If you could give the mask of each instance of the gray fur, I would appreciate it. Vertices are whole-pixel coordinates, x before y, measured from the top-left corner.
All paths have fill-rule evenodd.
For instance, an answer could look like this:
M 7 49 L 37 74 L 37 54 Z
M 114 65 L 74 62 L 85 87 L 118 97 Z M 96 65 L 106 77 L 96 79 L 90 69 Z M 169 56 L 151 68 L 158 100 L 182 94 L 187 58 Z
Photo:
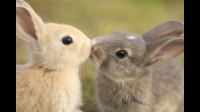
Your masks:
M 142 36 L 131 33 L 119 31 L 111 33 L 107 35 L 97 37 L 92 40 L 94 43 L 92 47 L 92 57 L 94 60 L 96 66 L 97 64 L 98 71 L 96 81 L 96 94 L 97 102 L 99 109 L 103 112 L 182 112 L 183 107 L 184 103 L 184 72 L 176 57 L 181 54 L 184 50 L 184 38 L 178 35 L 183 34 L 184 25 L 180 22 L 171 20 L 160 24 L 147 32 Z M 128 55 L 125 59 L 120 59 L 114 54 L 119 50 L 126 50 Z M 125 38 L 128 36 L 134 36 L 134 39 Z

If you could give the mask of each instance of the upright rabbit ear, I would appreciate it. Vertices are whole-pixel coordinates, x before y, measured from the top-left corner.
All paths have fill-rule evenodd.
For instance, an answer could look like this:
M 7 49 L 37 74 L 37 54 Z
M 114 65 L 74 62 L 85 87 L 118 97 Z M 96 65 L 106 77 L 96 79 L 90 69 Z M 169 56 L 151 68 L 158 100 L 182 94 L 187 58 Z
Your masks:
M 184 50 L 184 38 L 179 36 L 172 36 L 170 37 L 166 37 L 155 41 L 146 45 L 147 51 L 146 55 L 144 59 L 144 64 L 146 65 L 150 65 L 156 62 L 165 62 L 170 60 L 181 54 Z
M 160 39 L 164 37 L 171 36 L 177 36 L 181 35 L 184 31 L 184 24 L 181 22 L 173 20 L 169 20 L 171 21 L 167 21 L 160 24 L 150 30 L 144 34 L 142 35 L 145 40 L 147 43 L 152 42 L 158 39 Z
M 42 20 L 34 11 L 25 1 L 21 0 L 16 0 L 16 35 L 21 38 L 28 41 L 33 41 L 44 38 L 45 34 L 46 36 L 46 31 L 44 27 L 44 24 Z

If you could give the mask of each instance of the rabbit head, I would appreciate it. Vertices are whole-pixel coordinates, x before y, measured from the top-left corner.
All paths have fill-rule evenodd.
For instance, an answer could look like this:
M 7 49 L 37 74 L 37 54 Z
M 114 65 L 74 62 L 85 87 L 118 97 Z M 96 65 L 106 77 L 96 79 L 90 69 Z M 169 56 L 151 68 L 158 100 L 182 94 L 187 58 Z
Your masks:
M 72 67 L 80 65 L 80 64 L 88 58 L 91 52 L 91 40 L 83 33 L 78 29 L 74 27 L 73 26 L 60 24 L 50 23 L 45 24 L 43 21 L 25 1 L 21 0 L 17 0 L 16 3 L 16 35 L 21 38 L 27 41 L 29 45 L 30 49 L 30 62 L 32 65 L 41 66 L 50 69 L 63 69 L 67 67 Z
M 184 50 L 184 38 L 179 36 L 183 33 L 184 29 L 183 23 L 174 20 L 170 20 L 162 23 L 147 32 L 141 36 L 131 33 L 120 31 L 114 32 L 107 35 L 97 37 L 92 40 L 92 58 L 100 72 L 110 79 L 115 80 L 119 80 L 130 79 L 130 77 L 135 78 L 142 73 L 138 72 L 145 72 L 145 68 L 155 63 L 162 62 L 166 62 L 182 53 Z

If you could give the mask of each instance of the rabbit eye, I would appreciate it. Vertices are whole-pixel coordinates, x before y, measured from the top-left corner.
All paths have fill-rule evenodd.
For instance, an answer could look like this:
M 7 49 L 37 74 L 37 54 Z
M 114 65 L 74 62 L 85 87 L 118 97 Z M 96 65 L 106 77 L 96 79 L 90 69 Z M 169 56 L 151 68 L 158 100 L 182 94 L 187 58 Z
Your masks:
M 69 36 L 67 36 L 62 39 L 63 44 L 68 45 L 72 43 L 73 41 L 71 37 Z
M 127 52 L 124 50 L 120 50 L 116 52 L 116 56 L 121 59 L 128 57 L 127 56 Z

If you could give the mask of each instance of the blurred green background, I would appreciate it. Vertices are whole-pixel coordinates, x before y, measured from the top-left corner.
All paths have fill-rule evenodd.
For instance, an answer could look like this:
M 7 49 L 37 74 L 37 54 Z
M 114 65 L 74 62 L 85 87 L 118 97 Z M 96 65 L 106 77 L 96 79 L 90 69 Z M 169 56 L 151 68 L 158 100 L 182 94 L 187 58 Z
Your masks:
M 24 0 L 29 3 L 38 15 L 46 22 L 51 22 L 64 24 L 68 24 L 76 27 L 85 33 L 88 37 L 92 39 L 97 36 L 104 35 L 112 32 L 121 30 L 122 31 L 132 32 L 138 34 L 143 34 L 151 28 L 164 21 L 173 19 L 174 20 L 178 20 L 184 22 L 184 0 L 117 0 L 56 0 Z M 94 83 L 95 73 L 95 69 L 92 63 L 88 59 L 82 66 L 80 73 L 82 84 L 83 98 L 84 104 L 81 109 L 85 112 L 99 112 L 96 105 L 94 96 L 95 92 Z M 25 42 L 17 37 L 16 38 L 16 64 L 23 64 L 28 62 L 28 56 Z M 179 56 L 179 58 L 184 68 L 184 53 Z

